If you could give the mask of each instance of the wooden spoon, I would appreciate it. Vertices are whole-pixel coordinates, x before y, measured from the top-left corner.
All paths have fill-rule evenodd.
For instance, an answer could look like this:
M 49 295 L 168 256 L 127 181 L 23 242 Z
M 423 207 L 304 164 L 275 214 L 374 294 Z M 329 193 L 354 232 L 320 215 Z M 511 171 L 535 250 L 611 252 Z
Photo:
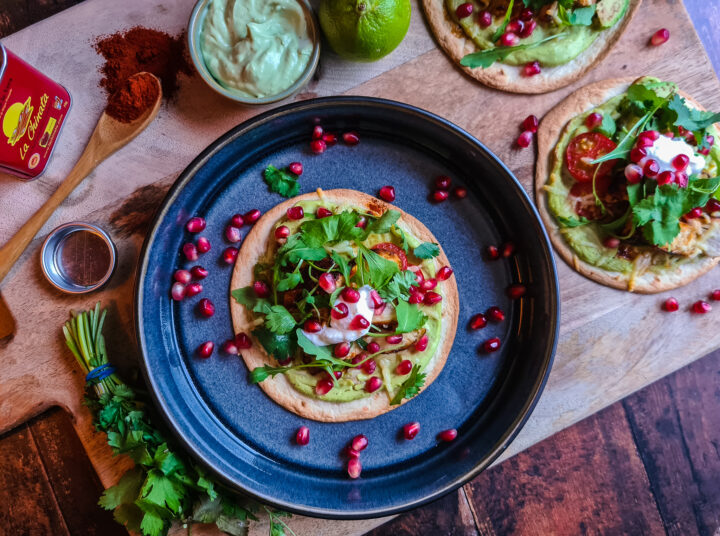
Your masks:
M 112 118 L 104 112 L 101 116 L 93 133 L 85 149 L 75 166 L 53 194 L 0 250 L 0 282 L 4 279 L 12 267 L 42 227 L 57 208 L 88 174 L 104 160 L 133 139 L 149 125 L 157 115 L 162 97 L 161 81 L 152 74 L 143 72 L 132 76 L 150 75 L 158 86 L 158 95 L 156 101 L 137 119 L 128 123 L 123 123 Z

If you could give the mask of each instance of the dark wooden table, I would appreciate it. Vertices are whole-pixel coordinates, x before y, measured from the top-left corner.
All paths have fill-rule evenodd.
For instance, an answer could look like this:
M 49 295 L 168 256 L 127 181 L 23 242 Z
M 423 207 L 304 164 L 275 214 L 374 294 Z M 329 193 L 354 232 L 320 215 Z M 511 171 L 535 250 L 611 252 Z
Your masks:
M 369 536 L 434 535 L 490 535 L 655 534 L 720 536 L 720 350 L 663 379 L 517 455 L 481 475 L 471 485 L 432 504 L 401 516 L 372 532 Z M 0 534 L 120 534 L 124 532 L 110 521 L 110 516 L 93 505 L 101 487 L 64 411 L 54 409 L 0 438 Z M 0 38 L 79 2 L 75 0 L 2 0 L 0 7 Z M 720 72 L 720 0 L 686 0 L 685 4 L 717 72 Z M 13 523 L 20 517 L 38 520 L 33 529 Z

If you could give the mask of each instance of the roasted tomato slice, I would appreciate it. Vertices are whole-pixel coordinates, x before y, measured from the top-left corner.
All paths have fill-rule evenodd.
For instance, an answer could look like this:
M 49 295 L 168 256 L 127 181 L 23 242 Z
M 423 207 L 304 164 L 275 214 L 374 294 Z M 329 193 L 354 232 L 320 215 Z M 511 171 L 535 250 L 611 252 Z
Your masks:
M 402 271 L 406 270 L 408 265 L 407 257 L 404 251 L 399 247 L 391 243 L 386 242 L 384 243 L 380 243 L 374 246 L 372 250 L 381 256 L 396 263 Z
M 612 140 L 600 133 L 596 132 L 587 132 L 577 136 L 571 140 L 566 150 L 566 154 L 565 161 L 569 172 L 574 179 L 579 182 L 591 182 L 596 169 L 599 165 L 596 178 L 602 178 L 608 176 L 611 172 L 616 161 L 612 160 L 594 165 L 589 162 L 611 152 L 616 148 L 616 144 Z

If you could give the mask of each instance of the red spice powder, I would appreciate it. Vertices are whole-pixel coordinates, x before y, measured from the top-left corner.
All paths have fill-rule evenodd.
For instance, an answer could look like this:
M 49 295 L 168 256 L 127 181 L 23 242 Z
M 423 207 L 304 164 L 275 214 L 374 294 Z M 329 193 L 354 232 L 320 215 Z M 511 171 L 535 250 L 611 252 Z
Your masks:
M 155 79 L 149 73 L 143 73 L 136 76 L 132 76 L 124 81 L 118 90 L 110 96 L 105 110 L 107 114 L 119 121 L 124 123 L 128 123 L 137 119 L 149 108 L 153 106 L 157 99 L 159 91 L 158 85 Z

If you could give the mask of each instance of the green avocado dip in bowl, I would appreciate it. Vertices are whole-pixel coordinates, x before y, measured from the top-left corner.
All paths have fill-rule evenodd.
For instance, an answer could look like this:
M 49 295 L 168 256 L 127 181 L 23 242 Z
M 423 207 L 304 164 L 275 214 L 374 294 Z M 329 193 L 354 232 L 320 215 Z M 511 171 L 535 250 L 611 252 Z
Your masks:
M 216 92 L 239 103 L 256 105 L 276 102 L 289 97 L 301 89 L 312 77 L 318 65 L 320 42 L 318 28 L 311 6 L 307 0 L 272 0 L 265 2 L 246 0 L 231 2 L 227 0 L 200 0 L 195 6 L 191 15 L 188 30 L 190 56 L 200 76 Z

